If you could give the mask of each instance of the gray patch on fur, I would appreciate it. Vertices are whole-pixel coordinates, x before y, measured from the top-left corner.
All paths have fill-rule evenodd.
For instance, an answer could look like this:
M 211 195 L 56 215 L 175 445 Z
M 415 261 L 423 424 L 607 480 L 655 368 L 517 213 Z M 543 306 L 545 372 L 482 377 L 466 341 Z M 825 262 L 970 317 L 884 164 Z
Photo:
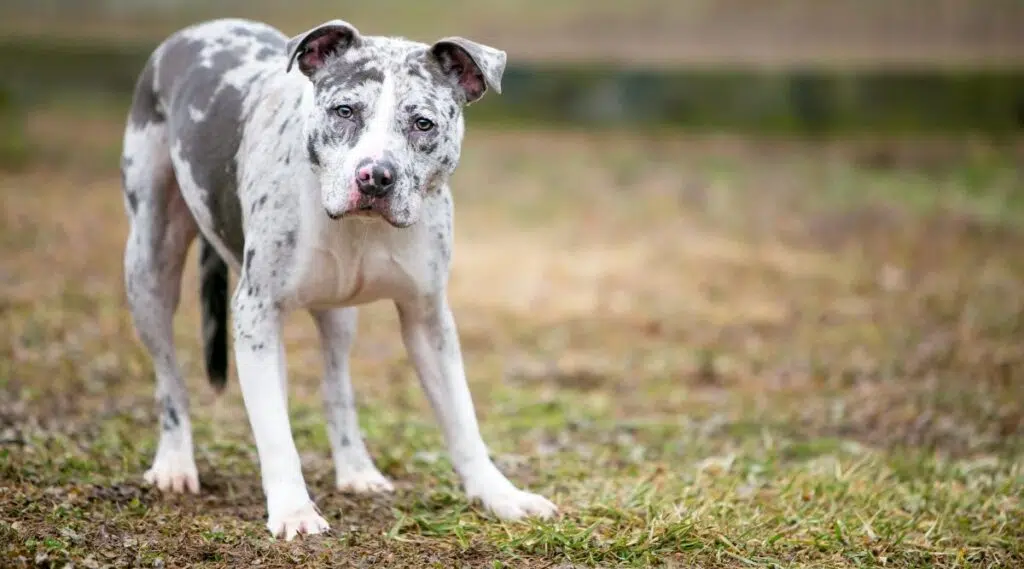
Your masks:
M 163 122 L 166 118 L 160 111 L 160 107 L 156 92 L 154 91 L 155 81 L 155 69 L 152 57 L 146 64 L 138 77 L 135 88 L 133 104 L 131 108 L 129 119 L 130 124 L 137 128 L 142 128 L 151 123 Z
M 257 88 L 262 75 L 254 73 L 249 79 L 245 88 L 241 89 L 224 81 L 223 74 L 255 58 L 270 57 L 272 52 L 284 60 L 285 36 L 271 27 L 253 23 L 240 23 L 232 28 L 232 33 L 250 40 L 230 44 L 219 38 L 211 47 L 210 40 L 194 40 L 182 34 L 168 41 L 161 55 L 157 80 L 157 88 L 168 95 L 171 136 L 180 146 L 184 159 L 188 162 L 195 182 L 206 191 L 204 201 L 213 219 L 217 234 L 234 254 L 240 257 L 244 243 L 243 220 L 238 194 L 236 157 L 243 134 L 243 103 L 249 89 Z M 204 49 L 208 58 L 207 65 L 199 58 Z

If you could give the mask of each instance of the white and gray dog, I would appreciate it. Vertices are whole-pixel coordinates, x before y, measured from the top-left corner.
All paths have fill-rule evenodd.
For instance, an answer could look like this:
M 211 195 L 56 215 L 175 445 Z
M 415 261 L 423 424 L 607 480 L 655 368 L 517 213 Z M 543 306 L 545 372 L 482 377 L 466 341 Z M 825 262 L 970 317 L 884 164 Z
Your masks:
M 403 342 L 442 428 L 451 459 L 468 496 L 502 520 L 552 516 L 557 508 L 545 498 L 516 488 L 495 466 L 481 437 L 462 362 L 456 326 L 446 296 L 452 246 L 452 202 L 449 179 L 458 164 L 464 131 L 463 108 L 492 90 L 498 93 L 507 58 L 505 52 L 456 36 L 429 45 L 398 38 L 363 35 L 349 23 L 334 19 L 290 39 L 271 26 L 247 20 L 224 19 L 195 24 L 172 35 L 153 51 L 138 80 L 124 138 L 122 176 L 130 229 L 124 258 L 126 291 L 136 329 L 153 361 L 160 412 L 160 436 L 156 457 L 144 480 L 167 492 L 199 492 L 187 393 L 173 343 L 172 320 L 179 301 L 183 265 L 191 242 L 200 236 L 201 292 L 205 365 L 212 384 L 221 390 L 227 373 L 228 267 L 239 275 L 229 307 L 233 313 L 233 347 L 245 406 L 258 452 L 270 531 L 275 536 L 319 533 L 329 529 L 307 491 L 289 421 L 282 317 L 291 310 L 308 309 L 317 327 L 324 356 L 323 393 L 338 488 L 358 492 L 390 492 L 393 486 L 374 466 L 359 431 L 348 362 L 356 326 L 356 305 L 389 298 L 397 306 Z

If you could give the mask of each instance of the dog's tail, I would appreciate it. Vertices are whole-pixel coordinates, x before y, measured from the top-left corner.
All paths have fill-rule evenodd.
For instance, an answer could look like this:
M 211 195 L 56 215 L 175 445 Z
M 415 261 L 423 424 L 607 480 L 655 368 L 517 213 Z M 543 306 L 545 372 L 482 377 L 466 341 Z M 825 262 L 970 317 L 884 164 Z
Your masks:
M 214 248 L 206 239 L 200 236 L 200 293 L 202 336 L 206 371 L 211 385 L 218 393 L 225 388 L 229 363 L 228 356 L 228 288 L 229 270 L 227 265 Z

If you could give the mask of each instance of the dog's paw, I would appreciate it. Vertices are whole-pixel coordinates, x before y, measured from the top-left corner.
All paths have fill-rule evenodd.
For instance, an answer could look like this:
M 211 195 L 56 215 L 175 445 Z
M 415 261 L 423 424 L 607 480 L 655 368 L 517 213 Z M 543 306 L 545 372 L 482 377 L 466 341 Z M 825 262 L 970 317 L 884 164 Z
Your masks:
M 389 493 L 394 491 L 394 487 L 392 483 L 376 469 L 371 467 L 371 468 L 358 471 L 339 473 L 336 478 L 336 486 L 339 491 L 357 494 L 374 494 Z
M 162 492 L 182 493 L 189 492 L 193 494 L 199 494 L 199 481 L 197 469 L 193 458 L 182 453 L 163 452 L 159 453 L 152 467 L 144 473 L 145 482 L 156 487 Z
M 480 493 L 472 497 L 481 502 L 485 509 L 503 521 L 519 521 L 529 517 L 544 519 L 551 519 L 557 512 L 557 508 L 552 502 L 541 496 L 512 487 L 506 488 L 499 492 Z
M 267 526 L 274 538 L 284 537 L 286 541 L 292 541 L 298 534 L 313 535 L 327 532 L 330 528 L 328 523 L 319 513 L 314 504 L 311 502 L 300 508 L 280 517 L 270 517 Z

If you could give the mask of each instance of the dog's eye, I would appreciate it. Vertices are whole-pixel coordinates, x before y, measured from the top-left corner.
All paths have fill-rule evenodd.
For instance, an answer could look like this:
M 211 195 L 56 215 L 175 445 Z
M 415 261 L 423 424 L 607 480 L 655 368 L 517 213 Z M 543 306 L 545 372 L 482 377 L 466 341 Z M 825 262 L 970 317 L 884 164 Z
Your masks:
M 339 105 L 332 108 L 332 112 L 337 116 L 344 119 L 348 119 L 353 116 L 354 112 L 351 106 L 347 105 Z
M 424 117 L 420 117 L 415 120 L 414 125 L 418 131 L 428 131 L 434 128 L 434 123 L 430 120 Z

